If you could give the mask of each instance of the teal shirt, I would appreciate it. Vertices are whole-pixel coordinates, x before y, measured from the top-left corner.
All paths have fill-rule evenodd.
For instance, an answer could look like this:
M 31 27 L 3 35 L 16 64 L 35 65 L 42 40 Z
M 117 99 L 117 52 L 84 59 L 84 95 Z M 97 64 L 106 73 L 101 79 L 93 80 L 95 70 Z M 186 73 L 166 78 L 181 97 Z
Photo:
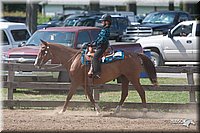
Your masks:
M 103 27 L 97 38 L 94 42 L 94 43 L 97 47 L 102 45 L 103 44 L 109 44 L 110 31 L 109 27 Z

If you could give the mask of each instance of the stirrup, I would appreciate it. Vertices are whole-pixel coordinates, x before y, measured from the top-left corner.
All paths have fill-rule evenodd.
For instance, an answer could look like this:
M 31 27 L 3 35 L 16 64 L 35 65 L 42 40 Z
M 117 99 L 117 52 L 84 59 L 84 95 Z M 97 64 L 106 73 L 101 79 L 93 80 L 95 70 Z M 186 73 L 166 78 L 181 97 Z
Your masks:
M 95 79 L 100 79 L 101 78 L 99 74 L 97 74 L 93 76 Z

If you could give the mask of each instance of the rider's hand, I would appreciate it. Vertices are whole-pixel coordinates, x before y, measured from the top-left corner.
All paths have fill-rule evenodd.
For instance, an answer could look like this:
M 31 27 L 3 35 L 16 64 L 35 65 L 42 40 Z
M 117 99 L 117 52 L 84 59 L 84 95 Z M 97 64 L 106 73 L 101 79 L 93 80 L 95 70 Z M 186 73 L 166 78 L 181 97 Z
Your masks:
M 82 48 L 86 48 L 91 44 L 87 42 L 82 44 Z
M 90 46 L 96 46 L 95 42 L 93 40 L 90 44 Z

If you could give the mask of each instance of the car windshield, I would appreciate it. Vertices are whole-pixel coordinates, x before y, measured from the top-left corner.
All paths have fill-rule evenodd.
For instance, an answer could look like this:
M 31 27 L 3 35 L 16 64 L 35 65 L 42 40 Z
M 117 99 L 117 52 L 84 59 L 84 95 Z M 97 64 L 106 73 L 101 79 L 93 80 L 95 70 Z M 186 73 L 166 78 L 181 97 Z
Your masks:
M 74 26 L 76 23 L 78 19 L 70 19 L 65 21 L 64 26 Z
M 164 24 L 168 24 L 173 23 L 175 16 L 175 14 L 171 13 L 152 13 L 148 15 L 147 15 L 142 22 L 143 23 L 148 23 L 159 24 L 157 23 Z
M 41 39 L 48 42 L 60 44 L 71 47 L 73 46 L 75 38 L 75 32 L 71 32 L 59 31 L 37 31 L 37 32 L 33 34 L 29 40 L 27 41 L 26 45 L 32 45 L 39 46 L 41 43 L 40 39 Z

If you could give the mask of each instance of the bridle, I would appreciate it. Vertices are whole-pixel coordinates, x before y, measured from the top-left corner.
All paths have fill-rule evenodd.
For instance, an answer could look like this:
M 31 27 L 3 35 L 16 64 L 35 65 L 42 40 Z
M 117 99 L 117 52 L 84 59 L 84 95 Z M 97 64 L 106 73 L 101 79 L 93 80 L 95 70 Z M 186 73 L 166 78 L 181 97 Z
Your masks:
M 59 64 L 58 64 L 55 66 L 49 67 L 51 66 L 46 67 L 48 66 L 42 65 L 40 67 L 40 69 L 53 69 L 58 68 L 62 66 L 61 62 L 59 58 L 56 59 L 61 63 Z M 44 52 L 45 54 L 44 55 L 45 57 L 48 53 L 48 51 L 51 57 L 50 56 L 51 60 L 54 56 L 55 59 L 57 57 L 52 55 L 54 54 L 50 51 L 50 48 L 51 47 L 47 46 Z M 80 53 L 81 53 L 81 50 L 79 50 L 76 54 L 71 57 L 67 62 L 69 62 L 74 58 Z M 43 57 L 40 64 L 44 61 L 44 59 Z
M 43 64 L 44 65 L 40 65 L 39 68 L 42 69 L 54 69 L 62 66 L 62 64 L 58 64 L 58 65 L 52 67 L 48 66 L 48 67 Z M 48 45 L 45 49 L 43 57 L 44 56 L 46 56 L 48 53 L 48 51 L 51 57 L 52 60 L 53 55 L 51 51 L 49 50 L 50 48 Z M 41 59 L 40 64 L 42 64 L 44 60 L 44 57 Z M 60 61 L 59 60 L 59 62 L 60 62 Z

